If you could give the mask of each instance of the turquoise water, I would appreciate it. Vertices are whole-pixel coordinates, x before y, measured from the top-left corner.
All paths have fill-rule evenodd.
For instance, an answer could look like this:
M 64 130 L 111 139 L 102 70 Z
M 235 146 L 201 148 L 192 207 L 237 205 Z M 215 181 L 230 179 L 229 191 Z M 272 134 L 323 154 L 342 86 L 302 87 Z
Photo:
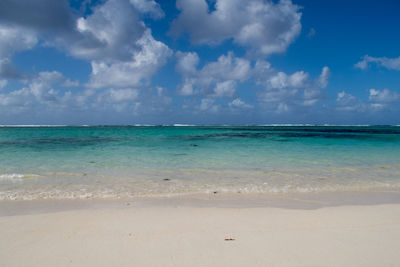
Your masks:
M 136 127 L 107 127 L 0 127 L 0 199 L 77 198 L 113 198 L 143 195 L 154 195 L 211 192 L 269 193 L 362 190 L 400 190 L 400 127 L 392 126 L 373 127 L 369 126 L 340 127 L 332 126 L 274 126 L 174 127 L 170 126 Z

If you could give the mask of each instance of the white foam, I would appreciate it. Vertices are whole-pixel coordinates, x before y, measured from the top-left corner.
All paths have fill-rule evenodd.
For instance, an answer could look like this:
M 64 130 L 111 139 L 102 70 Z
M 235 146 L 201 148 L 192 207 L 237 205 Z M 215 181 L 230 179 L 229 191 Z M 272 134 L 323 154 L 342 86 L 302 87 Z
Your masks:
M 1 174 L 0 177 L 1 180 L 9 180 L 20 179 L 26 177 L 22 174 L 19 174 L 13 173 L 11 174 Z
M 193 126 L 197 126 L 193 124 L 173 124 L 173 126 L 178 127 L 184 127 Z

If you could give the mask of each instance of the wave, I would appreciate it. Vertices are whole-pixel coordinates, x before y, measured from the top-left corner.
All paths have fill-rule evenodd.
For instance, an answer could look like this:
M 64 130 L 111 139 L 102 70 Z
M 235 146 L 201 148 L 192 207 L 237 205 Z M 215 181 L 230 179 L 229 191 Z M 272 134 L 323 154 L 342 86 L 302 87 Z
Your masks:
M 11 174 L 1 174 L 0 176 L 0 180 L 12 180 L 21 179 L 25 177 L 25 175 L 21 174 L 13 173 Z
M 193 124 L 174 124 L 171 126 L 180 127 L 184 127 L 193 126 L 197 126 Z

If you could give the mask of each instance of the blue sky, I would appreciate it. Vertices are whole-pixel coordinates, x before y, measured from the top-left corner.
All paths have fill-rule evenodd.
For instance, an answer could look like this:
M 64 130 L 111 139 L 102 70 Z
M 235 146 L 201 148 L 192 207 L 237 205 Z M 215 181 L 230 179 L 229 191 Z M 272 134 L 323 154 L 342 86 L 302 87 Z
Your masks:
M 400 20 L 398 16 L 400 5 L 399 1 L 337 1 L 285 0 L 279 1 L 257 0 L 164 0 L 115 0 L 99 1 L 7 0 L 0 3 L 0 124 L 261 124 L 284 123 L 337 124 L 400 124 Z

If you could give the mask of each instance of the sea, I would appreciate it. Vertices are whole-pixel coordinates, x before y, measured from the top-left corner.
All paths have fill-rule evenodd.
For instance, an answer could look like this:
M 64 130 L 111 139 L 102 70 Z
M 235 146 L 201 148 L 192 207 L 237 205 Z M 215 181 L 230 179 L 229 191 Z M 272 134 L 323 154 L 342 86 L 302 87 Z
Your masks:
M 172 196 L 186 194 L 238 193 L 243 194 L 273 194 L 329 192 L 359 191 L 400 192 L 400 126 L 349 126 L 277 125 L 255 126 L 192 126 L 188 125 L 150 126 L 0 126 L 0 200 L 71 199 L 113 199 L 146 196 Z

